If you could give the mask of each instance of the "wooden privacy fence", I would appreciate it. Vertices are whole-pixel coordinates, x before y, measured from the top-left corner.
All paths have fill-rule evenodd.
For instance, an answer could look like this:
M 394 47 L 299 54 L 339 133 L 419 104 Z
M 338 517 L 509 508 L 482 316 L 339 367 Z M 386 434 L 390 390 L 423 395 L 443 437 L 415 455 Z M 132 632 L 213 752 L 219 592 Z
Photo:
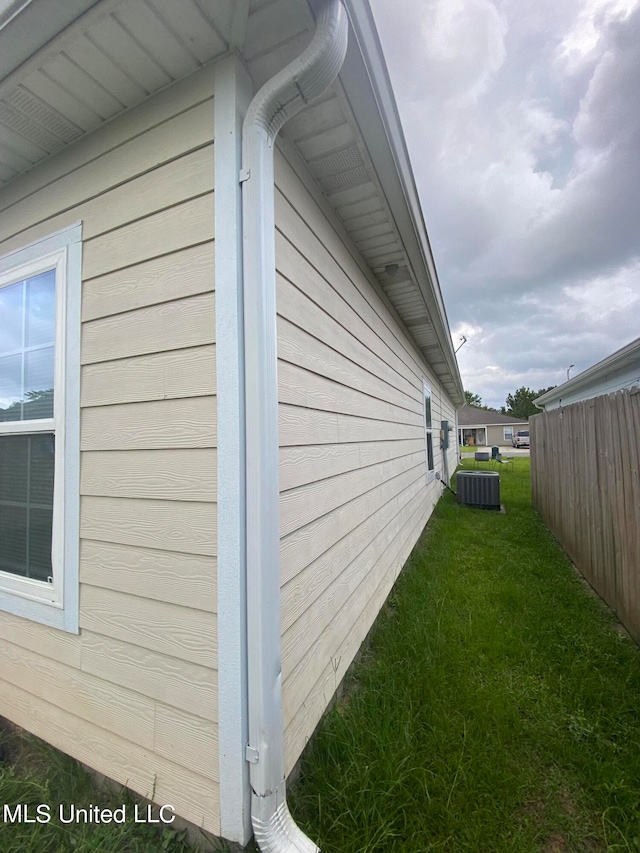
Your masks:
M 617 612 L 617 616 L 639 643 L 640 636 L 640 388 L 634 388 L 598 397 L 537 415 L 530 420 L 532 503 L 578 569 L 606 602 Z

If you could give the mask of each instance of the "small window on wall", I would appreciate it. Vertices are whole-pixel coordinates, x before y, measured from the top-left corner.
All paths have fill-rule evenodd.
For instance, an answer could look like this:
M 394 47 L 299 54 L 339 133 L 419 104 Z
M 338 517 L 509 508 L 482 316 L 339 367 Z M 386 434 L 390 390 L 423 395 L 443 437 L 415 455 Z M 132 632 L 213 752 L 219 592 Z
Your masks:
M 513 427 L 505 427 L 503 431 L 504 440 L 507 441 L 511 441 L 513 438 Z
M 430 387 L 423 381 L 424 415 L 426 452 L 427 482 L 431 482 L 435 475 L 433 436 L 432 405 L 432 395 Z
M 55 627 L 78 632 L 78 534 L 80 275 L 81 227 L 75 226 L 0 259 L 0 609 Z

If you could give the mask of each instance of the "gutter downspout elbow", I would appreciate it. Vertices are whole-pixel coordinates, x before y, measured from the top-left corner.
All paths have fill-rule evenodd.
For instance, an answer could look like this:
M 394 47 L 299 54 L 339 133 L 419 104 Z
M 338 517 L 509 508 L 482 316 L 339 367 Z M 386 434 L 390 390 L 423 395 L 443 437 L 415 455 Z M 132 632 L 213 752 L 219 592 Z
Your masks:
M 246 466 L 247 653 L 247 677 L 249 742 L 245 756 L 250 763 L 251 815 L 256 840 L 263 853 L 312 853 L 319 850 L 294 823 L 287 806 L 286 795 L 281 677 L 278 398 L 275 263 L 274 139 L 284 123 L 332 84 L 339 72 L 347 52 L 348 22 L 341 0 L 323 0 L 312 41 L 303 53 L 261 87 L 248 108 L 242 129 L 242 237 L 245 362 Z

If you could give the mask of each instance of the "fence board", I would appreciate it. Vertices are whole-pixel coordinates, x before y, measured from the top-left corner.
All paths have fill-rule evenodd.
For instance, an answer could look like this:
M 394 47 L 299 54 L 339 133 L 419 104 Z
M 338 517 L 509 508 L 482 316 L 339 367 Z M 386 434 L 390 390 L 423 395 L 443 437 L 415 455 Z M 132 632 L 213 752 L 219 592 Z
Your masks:
M 532 500 L 535 507 L 578 569 L 591 585 L 612 608 L 636 640 L 640 642 L 640 388 L 635 387 L 540 414 L 531 419 Z

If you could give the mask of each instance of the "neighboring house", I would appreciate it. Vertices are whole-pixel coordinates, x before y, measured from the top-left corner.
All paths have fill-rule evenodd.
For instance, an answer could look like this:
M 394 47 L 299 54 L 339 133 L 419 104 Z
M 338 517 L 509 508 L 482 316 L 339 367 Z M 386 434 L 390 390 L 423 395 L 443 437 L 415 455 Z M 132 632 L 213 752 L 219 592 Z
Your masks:
M 639 337 L 591 367 L 533 401 L 540 408 L 547 411 L 584 400 L 611 393 L 640 384 L 640 337 Z
M 348 0 L 349 23 L 338 3 L 135 0 L 36 0 L 8 6 L 0 33 L 0 713 L 78 759 L 216 835 L 246 844 L 254 827 L 261 845 L 276 824 L 295 835 L 286 811 L 284 782 L 353 660 L 436 503 L 456 462 L 456 409 L 465 398 L 394 100 L 366 0 Z M 256 91 L 308 47 L 317 27 L 322 31 L 302 60 L 249 106 Z M 269 162 L 275 148 L 275 263 L 273 240 L 274 184 Z
M 463 406 L 457 410 L 459 446 L 512 446 L 512 440 L 517 431 L 528 428 L 528 421 L 512 417 L 490 409 L 485 409 L 472 406 Z

